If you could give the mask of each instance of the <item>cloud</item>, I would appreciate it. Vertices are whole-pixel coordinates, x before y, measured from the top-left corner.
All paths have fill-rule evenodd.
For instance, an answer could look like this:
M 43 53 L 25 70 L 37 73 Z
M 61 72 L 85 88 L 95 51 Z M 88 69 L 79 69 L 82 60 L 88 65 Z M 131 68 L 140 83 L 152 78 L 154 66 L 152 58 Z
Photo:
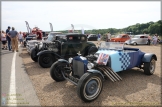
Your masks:
M 79 24 L 92 26 L 97 29 L 108 28 L 121 28 L 126 27 L 133 24 L 139 23 L 143 23 L 151 21 L 157 21 L 161 19 L 161 12 L 160 1 L 140 1 L 142 2 L 136 1 L 121 1 L 123 2 L 115 1 L 81 1 L 66 1 L 68 2 L 62 1 L 41 1 L 37 2 L 31 1 L 13 1 L 2 1 L 2 8 L 1 6 L 2 12 L 2 17 L 1 15 L 2 21 L 2 29 L 6 28 L 6 26 L 10 25 L 17 26 L 17 28 L 23 31 L 26 31 L 25 21 L 29 22 L 30 27 L 38 26 L 40 28 L 44 30 L 50 30 L 49 23 L 50 21 L 53 25 L 54 30 L 61 30 L 66 28 L 72 24 L 76 25 Z

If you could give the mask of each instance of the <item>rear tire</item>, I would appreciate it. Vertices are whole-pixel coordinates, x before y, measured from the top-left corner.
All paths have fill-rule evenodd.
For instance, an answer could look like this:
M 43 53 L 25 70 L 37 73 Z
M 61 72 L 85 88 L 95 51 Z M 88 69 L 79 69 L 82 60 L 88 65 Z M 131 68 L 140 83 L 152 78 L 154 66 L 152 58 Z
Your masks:
M 55 62 L 54 56 L 51 54 L 43 54 L 38 57 L 38 62 L 40 66 L 44 68 L 48 68 L 52 66 L 51 65 Z
M 80 79 L 77 86 L 77 93 L 80 98 L 84 101 L 86 102 L 90 102 L 96 99 L 97 99 L 97 98 L 100 94 L 102 90 L 103 84 L 102 78 L 100 74 L 96 73 L 91 73 L 87 72 L 89 73 L 85 73 Z
M 155 72 L 156 62 L 154 58 L 152 57 L 150 62 L 145 62 L 144 65 L 144 73 L 147 75 L 151 75 Z
M 38 61 L 38 58 L 36 48 L 35 47 L 31 49 L 31 59 L 36 62 Z

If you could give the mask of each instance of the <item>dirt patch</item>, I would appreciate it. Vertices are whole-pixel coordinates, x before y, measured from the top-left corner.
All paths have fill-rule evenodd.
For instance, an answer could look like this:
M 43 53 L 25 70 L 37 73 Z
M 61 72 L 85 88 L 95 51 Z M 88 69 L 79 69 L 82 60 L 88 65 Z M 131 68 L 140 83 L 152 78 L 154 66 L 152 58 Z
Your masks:
M 149 53 L 154 53 L 157 55 L 156 70 L 154 74 L 155 75 L 149 76 L 145 75 L 142 70 L 136 68 L 119 73 L 123 80 L 118 82 L 113 83 L 112 81 L 108 80 L 104 81 L 103 89 L 99 97 L 94 101 L 90 103 L 86 103 L 81 100 L 77 95 L 77 87 L 71 83 L 67 81 L 59 82 L 55 82 L 50 76 L 50 68 L 41 68 L 37 62 L 32 61 L 32 60 L 29 55 L 25 49 L 23 49 L 21 55 L 20 55 L 23 59 L 24 64 L 26 68 L 28 74 L 33 83 L 37 95 L 40 101 L 42 107 L 43 106 L 95 106 L 114 106 L 121 105 L 119 106 L 133 105 L 137 106 L 150 105 L 160 105 L 161 103 L 161 95 L 162 97 L 161 88 L 161 47 L 159 46 L 148 46 L 144 45 L 138 46 L 129 46 L 129 45 L 126 47 L 130 47 L 139 48 L 141 51 Z M 96 43 L 98 42 L 93 42 Z

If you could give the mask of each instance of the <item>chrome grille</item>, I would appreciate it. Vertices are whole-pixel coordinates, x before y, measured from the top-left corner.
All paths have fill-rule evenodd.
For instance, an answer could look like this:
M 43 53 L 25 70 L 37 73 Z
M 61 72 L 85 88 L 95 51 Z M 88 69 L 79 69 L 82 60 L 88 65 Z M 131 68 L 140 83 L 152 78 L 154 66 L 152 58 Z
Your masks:
M 84 68 L 84 63 L 80 61 L 74 60 L 73 61 L 73 74 L 80 77 L 84 74 L 84 70 L 85 66 Z

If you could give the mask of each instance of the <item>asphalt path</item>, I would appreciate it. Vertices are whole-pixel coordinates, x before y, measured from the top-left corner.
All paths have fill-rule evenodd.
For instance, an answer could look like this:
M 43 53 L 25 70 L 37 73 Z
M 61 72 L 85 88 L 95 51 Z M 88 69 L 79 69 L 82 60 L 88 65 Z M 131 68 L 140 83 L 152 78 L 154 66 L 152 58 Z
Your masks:
M 1 106 L 40 106 L 40 103 L 36 94 L 32 83 L 30 79 L 29 78 L 22 61 L 22 57 L 19 56 L 19 55 L 21 52 L 22 47 L 20 45 L 19 50 L 19 52 L 14 52 L 6 50 L 1 50 L 1 54 L 0 52 L 1 58 Z

